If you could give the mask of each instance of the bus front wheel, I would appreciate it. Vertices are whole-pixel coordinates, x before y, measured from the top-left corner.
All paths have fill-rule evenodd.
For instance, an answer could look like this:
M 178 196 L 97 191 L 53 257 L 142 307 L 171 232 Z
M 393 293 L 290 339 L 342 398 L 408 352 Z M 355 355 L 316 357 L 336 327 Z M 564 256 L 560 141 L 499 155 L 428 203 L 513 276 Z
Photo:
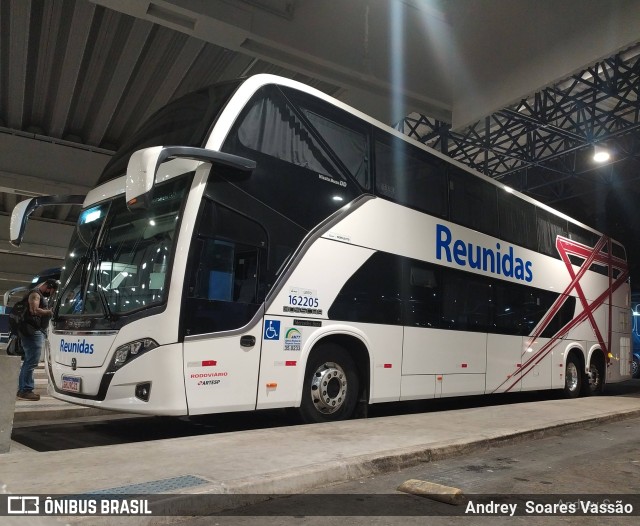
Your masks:
M 319 348 L 311 356 L 307 364 L 303 388 L 300 410 L 300 416 L 305 423 L 316 423 L 349 419 L 353 414 L 357 403 L 359 387 L 359 380 L 356 368 L 352 358 L 344 349 L 336 345 L 328 344 Z
M 567 358 L 565 374 L 565 382 L 564 393 L 567 398 L 577 398 L 580 394 L 582 386 L 582 378 L 583 374 L 579 362 L 575 356 L 571 355 Z

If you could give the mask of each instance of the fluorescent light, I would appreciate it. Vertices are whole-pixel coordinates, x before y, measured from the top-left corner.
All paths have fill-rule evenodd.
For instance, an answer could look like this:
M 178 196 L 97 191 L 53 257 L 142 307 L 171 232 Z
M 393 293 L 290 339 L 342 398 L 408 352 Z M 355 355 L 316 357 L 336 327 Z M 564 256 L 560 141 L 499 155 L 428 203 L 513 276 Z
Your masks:
M 610 158 L 611 157 L 609 151 L 606 149 L 595 145 L 594 150 L 594 154 L 593 159 L 595 162 L 602 163 L 607 162 Z

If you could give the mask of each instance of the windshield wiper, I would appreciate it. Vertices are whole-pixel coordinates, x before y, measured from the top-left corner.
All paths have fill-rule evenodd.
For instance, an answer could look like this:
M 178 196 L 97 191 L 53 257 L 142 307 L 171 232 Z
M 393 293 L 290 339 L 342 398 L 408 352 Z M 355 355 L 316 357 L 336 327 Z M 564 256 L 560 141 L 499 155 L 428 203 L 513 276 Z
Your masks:
M 64 298 L 69 288 L 73 282 L 73 279 L 79 268 L 83 265 L 86 260 L 86 256 L 81 256 L 76 262 L 66 282 L 62 287 L 58 294 L 55 302 L 54 309 L 52 317 L 52 321 L 55 322 L 58 320 L 58 316 L 62 298 Z
M 100 265 L 101 261 L 97 248 L 94 245 L 91 249 L 91 264 L 95 273 L 95 289 L 105 313 L 105 318 L 111 321 L 115 321 L 119 316 L 114 315 L 109 307 L 105 292 L 102 288 L 99 278 Z
M 60 301 L 74 282 L 74 277 L 80 269 L 80 277 L 78 283 L 80 288 L 75 301 L 80 302 L 80 306 L 77 312 L 74 308 L 74 314 L 82 314 L 86 303 L 87 295 L 89 291 L 91 272 L 95 270 L 96 276 L 96 292 L 100 300 L 106 318 L 112 321 L 116 319 L 109 308 L 107 300 L 103 290 L 98 285 L 100 259 L 97 248 L 97 243 L 104 225 L 104 222 L 100 227 L 96 229 L 88 243 L 78 234 L 87 248 L 83 255 L 79 257 L 74 267 L 60 293 L 56 302 L 54 314 L 54 319 L 57 319 L 60 306 Z M 85 265 L 88 261 L 89 265 Z

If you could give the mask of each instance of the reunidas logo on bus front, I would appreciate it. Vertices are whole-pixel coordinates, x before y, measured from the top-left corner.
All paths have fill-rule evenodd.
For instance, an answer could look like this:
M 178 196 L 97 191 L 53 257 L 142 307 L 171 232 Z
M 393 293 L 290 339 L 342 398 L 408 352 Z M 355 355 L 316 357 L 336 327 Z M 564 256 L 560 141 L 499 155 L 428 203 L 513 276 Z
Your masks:
M 81 340 L 77 340 L 77 342 L 72 342 L 61 339 L 59 351 L 61 352 L 74 353 L 93 354 L 94 350 L 94 343 L 88 343 L 85 339 Z
M 532 262 L 515 256 L 513 246 L 509 246 L 505 253 L 500 244 L 496 243 L 495 248 L 485 247 L 458 239 L 453 239 L 451 230 L 443 224 L 436 224 L 436 258 L 441 261 L 444 257 L 449 264 L 453 262 L 462 267 L 468 267 L 528 282 L 533 280 Z

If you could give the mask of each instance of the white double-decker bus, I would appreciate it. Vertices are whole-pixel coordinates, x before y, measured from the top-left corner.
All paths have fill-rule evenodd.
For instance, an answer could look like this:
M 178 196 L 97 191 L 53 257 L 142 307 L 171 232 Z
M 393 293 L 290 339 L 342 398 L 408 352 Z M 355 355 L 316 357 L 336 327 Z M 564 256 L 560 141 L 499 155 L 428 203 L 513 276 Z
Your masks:
M 50 393 L 60 400 L 119 411 L 164 415 L 189 415 L 270 408 L 297 407 L 307 423 L 350 418 L 358 404 L 544 389 L 563 389 L 569 397 L 601 392 L 605 384 L 631 378 L 630 295 L 625 250 L 621 244 L 450 159 L 314 89 L 284 78 L 261 75 L 217 85 L 177 99 L 159 111 L 116 153 L 87 197 L 57 196 L 20 202 L 12 216 L 11 239 L 19 245 L 30 212 L 39 205 L 82 202 L 82 211 L 64 263 L 46 360 Z

